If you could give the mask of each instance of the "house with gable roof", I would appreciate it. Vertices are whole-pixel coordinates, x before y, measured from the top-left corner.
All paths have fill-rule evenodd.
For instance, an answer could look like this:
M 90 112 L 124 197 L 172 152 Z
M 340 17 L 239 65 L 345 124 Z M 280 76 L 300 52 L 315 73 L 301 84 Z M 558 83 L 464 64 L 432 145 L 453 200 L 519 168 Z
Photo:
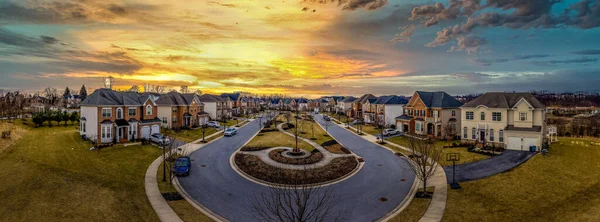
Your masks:
M 434 92 L 416 91 L 408 102 L 404 108 L 404 114 L 395 118 L 397 129 L 402 132 L 434 138 L 445 138 L 446 132 L 442 129 L 446 126 L 449 126 L 454 134 L 458 134 L 458 129 L 460 129 L 460 107 L 462 103 L 452 96 L 442 91 Z

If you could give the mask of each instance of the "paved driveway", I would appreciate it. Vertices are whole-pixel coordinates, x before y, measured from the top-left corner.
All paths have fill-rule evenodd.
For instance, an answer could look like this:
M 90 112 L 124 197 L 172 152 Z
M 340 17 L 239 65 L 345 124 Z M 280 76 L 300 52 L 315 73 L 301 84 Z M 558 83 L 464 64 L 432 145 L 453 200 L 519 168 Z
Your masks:
M 525 162 L 534 155 L 537 153 L 533 152 L 510 150 L 505 150 L 501 155 L 495 156 L 488 159 L 466 164 L 456 165 L 456 181 L 461 182 L 481 179 L 487 177 L 507 171 Z M 446 172 L 448 183 L 452 183 L 452 177 L 453 173 L 452 166 L 443 166 L 445 172 Z
M 342 142 L 345 146 L 365 159 L 365 165 L 356 175 L 332 186 L 336 189 L 342 198 L 341 203 L 336 208 L 348 210 L 346 221 L 371 221 L 381 218 L 393 210 L 404 199 L 411 189 L 415 176 L 408 168 L 406 160 L 395 156 L 389 151 L 365 140 L 335 125 L 330 125 L 329 130 L 331 134 Z M 193 163 L 190 176 L 179 178 L 180 184 L 191 197 L 215 213 L 231 221 L 256 221 L 248 210 L 250 206 L 249 201 L 253 194 L 268 191 L 269 188 L 250 181 L 237 174 L 231 167 L 229 163 L 230 156 L 259 130 L 258 121 L 254 121 L 239 129 L 236 136 L 219 139 L 192 153 Z M 378 200 L 382 197 L 386 197 L 389 201 L 383 202 Z M 319 115 L 318 121 L 323 121 Z

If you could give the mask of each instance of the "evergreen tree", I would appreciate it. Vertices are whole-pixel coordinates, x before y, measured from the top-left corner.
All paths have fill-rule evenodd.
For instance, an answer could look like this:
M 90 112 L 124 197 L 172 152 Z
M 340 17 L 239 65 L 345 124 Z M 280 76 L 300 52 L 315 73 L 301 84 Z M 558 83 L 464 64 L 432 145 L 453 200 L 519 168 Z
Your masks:
M 68 87 L 69 86 L 67 86 L 63 94 L 63 97 L 70 95 L 70 91 Z
M 85 85 L 83 85 L 79 93 L 80 93 L 80 97 L 81 101 L 85 100 L 87 96 L 87 91 Z

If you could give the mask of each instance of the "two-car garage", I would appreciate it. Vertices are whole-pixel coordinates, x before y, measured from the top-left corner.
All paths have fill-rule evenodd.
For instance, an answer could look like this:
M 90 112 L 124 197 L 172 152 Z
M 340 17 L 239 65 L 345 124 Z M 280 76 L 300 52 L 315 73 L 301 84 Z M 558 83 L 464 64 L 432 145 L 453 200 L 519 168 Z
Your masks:
M 539 138 L 525 137 L 518 137 L 514 136 L 516 137 L 508 137 L 507 146 L 506 144 L 506 149 L 513 150 L 530 151 L 530 147 L 535 146 L 538 150 L 540 149 L 538 144 Z

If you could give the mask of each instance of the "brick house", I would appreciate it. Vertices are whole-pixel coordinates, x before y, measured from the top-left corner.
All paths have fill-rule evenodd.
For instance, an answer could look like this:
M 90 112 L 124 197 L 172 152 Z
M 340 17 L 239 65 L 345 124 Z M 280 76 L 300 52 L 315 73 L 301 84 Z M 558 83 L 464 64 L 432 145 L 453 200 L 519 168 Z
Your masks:
M 119 143 L 126 142 L 142 138 L 149 138 L 151 134 L 160 133 L 160 120 L 157 116 L 158 112 L 158 108 L 155 102 L 159 96 L 158 94 L 129 92 L 120 92 L 109 89 L 98 89 L 81 102 L 80 107 L 81 118 L 80 123 L 80 135 L 85 135 L 88 139 L 96 141 L 102 144 Z
M 453 129 L 454 134 L 458 134 L 458 129 L 460 129 L 460 106 L 463 104 L 455 98 L 444 92 L 434 92 L 416 91 L 408 102 L 404 109 L 404 114 L 395 118 L 397 129 L 402 132 L 406 132 L 412 134 L 431 137 L 440 139 L 445 137 L 444 127 L 449 126 Z
M 197 94 L 193 93 L 183 94 L 176 92 L 171 92 L 162 95 L 155 101 L 158 107 L 158 117 L 161 119 L 163 127 L 175 129 L 180 128 L 190 128 L 199 126 L 203 123 L 207 122 L 209 117 L 208 113 L 204 111 L 204 104 L 199 99 Z

